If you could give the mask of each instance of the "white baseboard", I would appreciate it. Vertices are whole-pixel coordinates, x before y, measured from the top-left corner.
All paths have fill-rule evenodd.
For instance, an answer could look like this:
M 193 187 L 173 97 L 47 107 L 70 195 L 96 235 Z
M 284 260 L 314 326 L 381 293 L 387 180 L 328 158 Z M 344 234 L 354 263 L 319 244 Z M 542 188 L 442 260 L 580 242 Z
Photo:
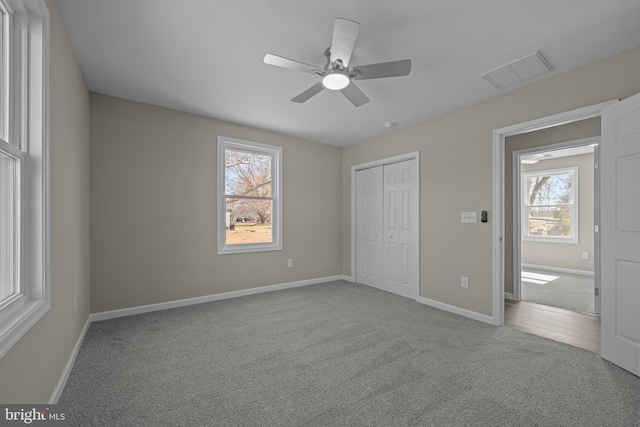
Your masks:
M 494 325 L 494 321 L 492 317 L 479 313 L 457 307 L 433 300 L 422 297 L 418 297 L 416 301 L 423 304 L 446 311 L 476 320 L 493 325 Z
M 570 274 L 582 275 L 589 276 L 594 276 L 594 272 L 590 271 L 582 270 L 570 269 L 566 268 L 554 267 L 535 265 L 522 263 L 520 267 L 525 268 L 539 269 L 558 272 Z
M 49 399 L 49 404 L 56 404 L 58 401 L 63 391 L 67 381 L 76 359 L 78 353 L 87 331 L 92 320 L 90 315 L 87 319 L 83 328 L 78 338 L 69 358 L 63 370 L 60 378 Z
M 316 284 L 339 280 L 344 280 L 342 275 L 326 277 L 273 285 L 228 292 L 166 302 L 133 307 L 96 313 L 91 315 L 91 321 L 98 321 L 145 313 L 203 303 L 232 298 L 261 293 L 286 289 Z
M 510 300 L 515 301 L 515 298 L 513 293 L 509 293 L 505 292 L 504 294 L 504 298 Z

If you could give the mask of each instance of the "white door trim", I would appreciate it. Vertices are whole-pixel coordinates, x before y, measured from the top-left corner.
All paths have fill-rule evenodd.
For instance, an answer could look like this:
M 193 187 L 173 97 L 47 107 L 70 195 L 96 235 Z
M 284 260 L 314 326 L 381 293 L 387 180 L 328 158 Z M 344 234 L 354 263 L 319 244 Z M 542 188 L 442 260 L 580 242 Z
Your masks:
M 583 120 L 600 116 L 602 109 L 619 101 L 616 100 L 609 101 L 521 123 L 493 130 L 493 204 L 494 220 L 493 224 L 492 261 L 492 324 L 499 326 L 503 325 L 504 315 L 504 247 L 503 243 L 504 229 L 504 206 L 505 202 L 504 187 L 505 141 L 506 137 L 530 132 Z
M 357 241 L 356 236 L 356 199 L 357 195 L 356 186 L 356 175 L 357 171 L 368 169 L 374 167 L 387 165 L 404 161 L 416 159 L 417 163 L 418 177 L 420 168 L 420 152 L 416 151 L 408 153 L 381 159 L 365 163 L 354 165 L 351 168 L 351 250 L 351 268 L 349 280 L 355 283 L 356 277 L 356 245 Z M 418 179 L 417 189 L 418 199 L 420 198 L 420 179 Z M 418 297 L 419 295 L 419 264 L 418 262 Z M 420 203 L 418 202 L 418 212 Z

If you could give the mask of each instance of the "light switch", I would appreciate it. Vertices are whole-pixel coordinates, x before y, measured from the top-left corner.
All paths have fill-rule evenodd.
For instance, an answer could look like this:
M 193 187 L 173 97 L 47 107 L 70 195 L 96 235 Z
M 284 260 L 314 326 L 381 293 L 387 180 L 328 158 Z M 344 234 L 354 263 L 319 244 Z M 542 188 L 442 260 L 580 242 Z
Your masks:
M 473 211 L 475 212 L 462 212 L 461 215 L 461 223 L 477 223 L 477 212 Z

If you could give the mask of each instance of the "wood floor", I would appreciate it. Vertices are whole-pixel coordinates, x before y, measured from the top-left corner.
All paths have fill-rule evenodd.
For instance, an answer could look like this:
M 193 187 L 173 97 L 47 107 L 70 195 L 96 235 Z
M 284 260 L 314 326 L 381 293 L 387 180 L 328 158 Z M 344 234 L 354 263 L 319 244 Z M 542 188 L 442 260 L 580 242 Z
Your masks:
M 565 310 L 549 306 L 522 301 L 505 300 L 505 308 L 504 325 L 525 332 L 551 339 L 595 352 L 600 354 L 600 320 L 598 316 Z

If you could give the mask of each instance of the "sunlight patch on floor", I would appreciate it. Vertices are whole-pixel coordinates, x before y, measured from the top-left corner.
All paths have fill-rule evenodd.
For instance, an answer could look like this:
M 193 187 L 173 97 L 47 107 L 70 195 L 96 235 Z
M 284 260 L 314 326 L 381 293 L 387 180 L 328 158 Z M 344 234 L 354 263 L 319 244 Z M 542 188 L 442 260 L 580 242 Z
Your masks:
M 559 276 L 548 275 L 544 274 L 522 271 L 521 281 L 536 284 L 545 284 L 559 278 Z

